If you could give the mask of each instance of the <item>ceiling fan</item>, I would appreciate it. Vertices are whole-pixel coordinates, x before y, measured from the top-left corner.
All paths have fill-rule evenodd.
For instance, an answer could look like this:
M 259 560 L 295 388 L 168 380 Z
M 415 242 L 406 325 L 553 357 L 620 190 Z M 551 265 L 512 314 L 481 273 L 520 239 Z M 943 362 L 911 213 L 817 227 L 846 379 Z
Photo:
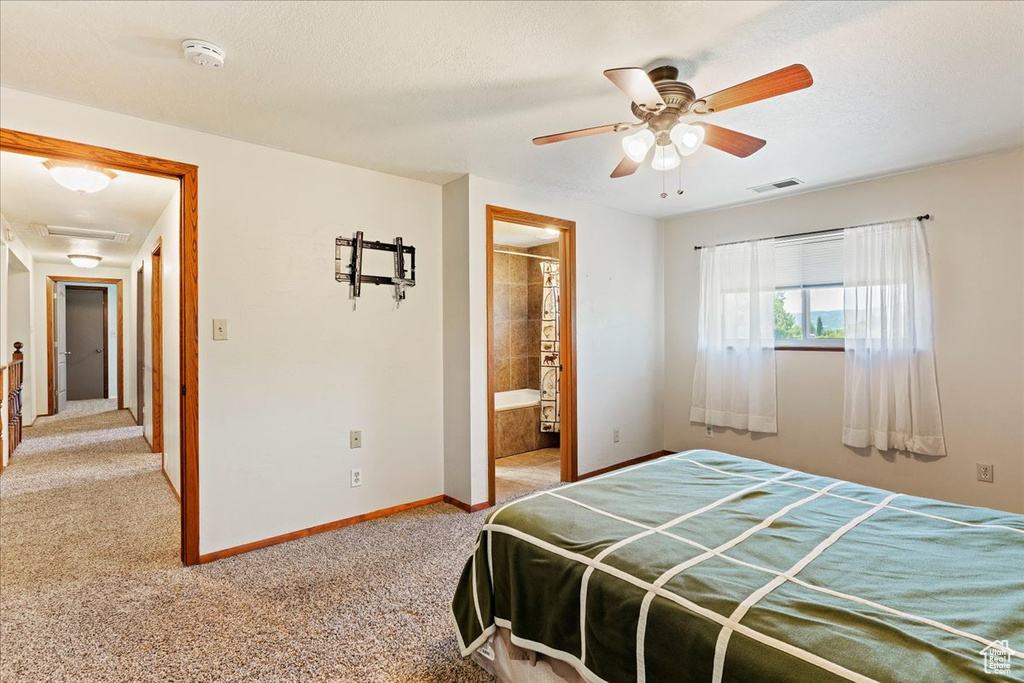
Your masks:
M 681 156 L 690 156 L 702 143 L 741 158 L 749 156 L 763 147 L 767 141 L 705 122 L 685 123 L 680 118 L 689 115 L 703 116 L 809 87 L 813 82 L 811 74 L 803 65 L 795 64 L 700 98 L 689 84 L 677 80 L 679 70 L 672 66 L 659 66 L 648 72 L 635 67 L 604 70 L 604 75 L 632 100 L 632 112 L 640 121 L 604 125 L 534 138 L 534 144 L 541 145 L 597 134 L 640 129 L 621 140 L 625 155 L 610 175 L 615 178 L 633 174 L 647 158 L 651 150 L 655 149 L 652 168 L 665 171 L 679 167 Z

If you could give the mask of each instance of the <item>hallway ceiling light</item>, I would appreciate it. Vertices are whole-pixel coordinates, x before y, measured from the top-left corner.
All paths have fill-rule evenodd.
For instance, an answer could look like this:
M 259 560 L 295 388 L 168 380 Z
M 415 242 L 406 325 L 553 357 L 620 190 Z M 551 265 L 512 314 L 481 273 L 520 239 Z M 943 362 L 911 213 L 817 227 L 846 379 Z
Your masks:
M 67 256 L 75 266 L 86 269 L 98 266 L 102 259 L 101 257 L 93 255 L 71 254 Z
M 54 180 L 64 188 L 81 193 L 94 193 L 105 189 L 117 174 L 110 170 L 78 163 L 51 160 L 47 160 L 42 163 L 49 171 Z
M 545 233 L 550 236 L 557 236 L 561 233 L 558 229 L 554 228 L 546 228 Z

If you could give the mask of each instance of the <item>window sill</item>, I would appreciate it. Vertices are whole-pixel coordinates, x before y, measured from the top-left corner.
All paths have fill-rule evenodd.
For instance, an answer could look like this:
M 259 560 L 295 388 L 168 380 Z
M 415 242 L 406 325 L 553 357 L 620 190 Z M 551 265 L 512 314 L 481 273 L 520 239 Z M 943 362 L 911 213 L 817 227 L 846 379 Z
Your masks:
M 804 351 L 827 352 L 844 352 L 845 348 L 842 346 L 776 346 L 775 351 Z

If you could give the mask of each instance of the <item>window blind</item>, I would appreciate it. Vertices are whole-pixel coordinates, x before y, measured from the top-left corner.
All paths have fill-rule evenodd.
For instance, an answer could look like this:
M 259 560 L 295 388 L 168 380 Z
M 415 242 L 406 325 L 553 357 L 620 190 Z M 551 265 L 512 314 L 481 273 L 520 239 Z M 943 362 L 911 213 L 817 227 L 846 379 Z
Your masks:
M 838 232 L 795 238 L 775 240 L 776 288 L 839 284 L 843 284 L 843 232 Z

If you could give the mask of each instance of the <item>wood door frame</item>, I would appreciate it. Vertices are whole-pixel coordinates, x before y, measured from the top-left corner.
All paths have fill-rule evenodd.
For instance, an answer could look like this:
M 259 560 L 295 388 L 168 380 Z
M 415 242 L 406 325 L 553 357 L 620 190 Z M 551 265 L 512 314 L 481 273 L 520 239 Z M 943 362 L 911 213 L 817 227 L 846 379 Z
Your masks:
M 0 128 L 0 150 L 53 159 L 91 163 L 111 169 L 173 179 L 179 183 L 180 191 L 179 225 L 180 241 L 180 302 L 179 307 L 180 397 L 181 559 L 184 565 L 199 564 L 199 416 L 198 249 L 198 167 L 194 165 L 23 132 Z
M 109 289 L 105 287 L 71 284 L 71 288 L 77 290 L 88 290 L 101 291 L 102 297 L 103 347 L 103 398 L 109 398 L 109 353 L 107 348 L 109 337 L 109 320 L 108 299 Z M 123 377 L 123 351 L 119 348 L 123 342 L 122 333 L 124 329 L 119 329 L 118 350 L 119 378 Z M 119 400 L 119 409 L 123 409 L 123 401 L 120 396 L 121 392 L 119 388 L 118 394 Z M 120 320 L 123 312 L 120 308 L 117 314 Z M 58 281 L 67 284 L 66 280 L 57 279 Z M 117 284 L 119 289 L 121 285 Z
M 90 284 L 115 284 L 117 288 L 117 336 L 118 340 L 117 361 L 118 409 L 124 409 L 124 340 L 123 317 L 123 280 L 119 278 L 105 278 L 47 275 L 46 280 L 47 389 L 48 403 L 48 415 L 53 415 L 57 413 L 54 341 L 54 323 L 55 309 L 54 305 L 55 285 L 59 282 L 75 286 L 75 283 Z M 104 377 L 105 388 L 107 384 L 108 371 Z M 107 321 L 105 316 L 104 327 L 107 331 Z M 107 356 L 105 352 L 105 366 Z
M 152 388 L 151 412 L 153 429 L 152 452 L 163 454 L 163 369 L 162 306 L 162 258 L 161 254 L 162 238 L 158 238 L 155 246 L 151 252 L 151 276 L 150 280 L 151 316 Z
M 575 222 L 498 206 L 486 205 L 487 339 L 488 497 L 489 507 L 495 504 L 494 361 L 494 312 L 493 307 L 494 285 L 494 220 L 540 228 L 554 228 L 559 230 L 561 284 L 560 301 L 560 354 L 561 366 L 560 480 L 566 482 L 578 481 L 576 374 L 576 309 Z

